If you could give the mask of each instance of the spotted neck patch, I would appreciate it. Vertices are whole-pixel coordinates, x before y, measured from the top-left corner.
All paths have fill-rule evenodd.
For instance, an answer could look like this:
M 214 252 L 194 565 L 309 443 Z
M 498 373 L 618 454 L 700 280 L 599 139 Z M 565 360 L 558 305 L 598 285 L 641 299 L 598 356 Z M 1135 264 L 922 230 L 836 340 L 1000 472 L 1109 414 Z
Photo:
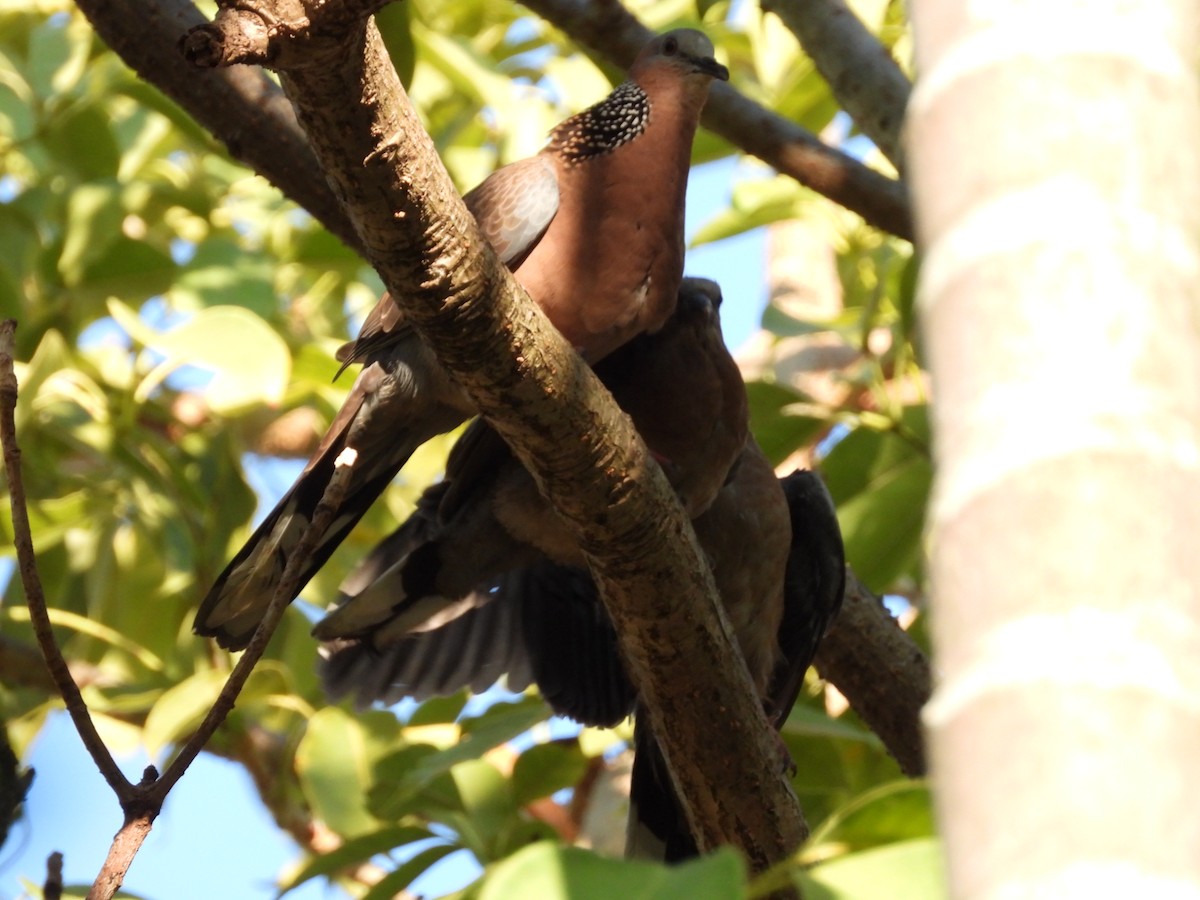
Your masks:
M 576 164 L 613 151 L 618 147 L 633 140 L 645 131 L 650 117 L 650 100 L 644 90 L 633 82 L 625 82 L 618 86 L 607 98 L 561 123 L 551 134 L 550 149 L 557 153 L 569 164 Z

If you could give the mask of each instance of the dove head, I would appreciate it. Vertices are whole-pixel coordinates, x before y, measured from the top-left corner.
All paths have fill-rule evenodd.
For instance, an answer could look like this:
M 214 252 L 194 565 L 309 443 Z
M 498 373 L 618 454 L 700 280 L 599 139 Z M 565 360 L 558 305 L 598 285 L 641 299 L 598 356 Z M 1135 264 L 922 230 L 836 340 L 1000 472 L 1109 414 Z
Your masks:
M 687 83 L 694 83 L 702 90 L 706 90 L 712 79 L 727 81 L 729 77 L 728 69 L 715 60 L 713 45 L 706 35 L 696 29 L 677 29 L 658 36 L 651 40 L 639 54 L 630 70 L 630 78 L 644 88 L 660 79 L 682 80 Z
M 665 327 L 670 328 L 673 324 L 677 327 L 692 326 L 704 328 L 715 328 L 716 340 L 721 341 L 721 330 L 719 312 L 722 301 L 722 292 L 718 283 L 709 279 L 697 277 L 684 277 L 680 285 L 676 310 L 672 321 Z

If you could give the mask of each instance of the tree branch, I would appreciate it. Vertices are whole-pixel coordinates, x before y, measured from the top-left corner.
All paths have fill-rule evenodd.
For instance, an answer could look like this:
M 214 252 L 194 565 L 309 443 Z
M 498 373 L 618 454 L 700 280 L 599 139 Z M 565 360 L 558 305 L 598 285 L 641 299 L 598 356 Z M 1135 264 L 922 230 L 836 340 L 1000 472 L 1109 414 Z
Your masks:
M 358 249 L 357 235 L 328 186 L 287 101 L 278 87 L 259 71 L 244 67 L 216 70 L 199 70 L 185 61 L 176 48 L 180 34 L 207 21 L 189 0 L 77 0 L 77 5 L 106 44 L 145 81 L 162 91 L 226 146 L 230 155 L 262 175 L 350 247 Z
M 752 101 L 727 84 L 713 84 L 703 120 L 707 128 L 781 172 L 856 213 L 873 226 L 911 241 L 914 233 L 906 186 L 873 170 L 826 144 L 807 130 Z M 525 5 L 569 35 L 575 41 L 626 68 L 653 34 L 618 2 L 596 3 L 579 0 L 522 0 Z
M 107 782 L 122 803 L 131 795 L 132 785 L 123 774 L 97 732 L 87 707 L 56 642 L 49 618 L 45 596 L 37 568 L 32 540 L 15 426 L 15 412 L 18 390 L 14 367 L 14 336 L 16 325 L 14 320 L 0 321 L 0 442 L 3 446 L 4 464 L 9 487 L 11 508 L 19 570 L 30 613 L 31 623 L 48 670 L 84 745 Z
M 107 44 L 140 76 L 179 103 L 229 148 L 229 153 L 265 177 L 350 246 L 359 250 L 356 234 L 325 183 L 310 149 L 279 89 L 259 73 L 238 68 L 198 71 L 174 52 L 178 35 L 204 21 L 191 2 L 180 0 L 76 0 L 77 4 Z M 860 214 L 869 224 L 911 241 L 911 213 L 904 185 L 880 174 L 826 145 L 808 131 L 752 102 L 727 85 L 714 84 L 704 122 L 728 141 L 830 199 Z M 650 33 L 619 4 L 581 4 L 564 0 L 532 0 L 525 5 L 615 64 L 628 65 Z
M 861 718 L 882 740 L 905 774 L 915 778 L 928 772 L 920 714 L 931 693 L 932 683 L 929 662 L 922 650 L 899 626 L 877 598 L 848 570 L 845 596 L 841 611 L 821 643 L 815 661 L 819 673 L 841 691 Z
M 762 8 L 775 14 L 796 37 L 832 90 L 839 103 L 899 171 L 904 171 L 901 131 L 911 85 L 889 52 L 842 0 L 763 0 Z
M 61 900 L 63 892 L 63 856 L 61 852 L 55 851 L 48 856 L 46 864 L 47 874 L 43 886 L 42 900 Z
M 364 23 L 336 42 L 322 22 L 313 22 L 303 52 L 290 61 L 285 50 L 271 58 L 292 64 L 279 75 L 329 179 L 357 226 L 365 252 L 398 304 L 530 471 L 583 548 L 617 629 L 636 684 L 677 779 L 703 849 L 727 843 L 741 848 L 757 870 L 793 851 L 805 831 L 802 816 L 778 763 L 770 727 L 734 648 L 716 598 L 712 578 L 674 494 L 638 436 L 587 367 L 499 263 L 463 205 L 393 71 L 374 25 Z M 712 715 L 697 716 L 696 697 L 709 703 Z M 727 740 L 711 741 L 714 726 Z

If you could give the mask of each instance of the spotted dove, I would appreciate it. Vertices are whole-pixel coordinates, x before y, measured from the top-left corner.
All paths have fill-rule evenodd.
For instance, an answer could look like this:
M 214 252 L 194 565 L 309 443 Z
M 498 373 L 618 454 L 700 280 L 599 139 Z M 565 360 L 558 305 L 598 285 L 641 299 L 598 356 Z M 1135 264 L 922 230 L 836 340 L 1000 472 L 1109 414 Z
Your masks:
M 727 70 L 713 59 L 713 46 L 702 33 L 684 28 L 653 38 L 636 58 L 628 77 L 605 100 L 558 125 L 542 153 L 498 170 L 463 198 L 500 257 L 556 326 L 590 363 L 598 361 L 639 333 L 657 331 L 671 314 L 682 274 L 684 198 L 693 138 L 711 80 L 728 78 Z M 345 500 L 301 572 L 301 588 L 314 575 L 421 443 L 456 426 L 475 412 L 470 401 L 437 362 L 430 349 L 411 328 L 392 299 L 386 294 L 367 318 L 357 340 L 338 355 L 344 363 L 360 362 L 365 366 L 306 469 L 220 575 L 196 613 L 195 631 L 233 650 L 246 646 L 281 576 L 288 557 L 308 525 L 343 448 L 359 452 Z
M 568 531 L 538 492 L 532 478 L 487 423 L 475 421 L 451 451 L 444 480 L 423 497 L 421 514 L 411 520 L 368 557 L 343 583 L 340 606 L 313 629 L 320 639 L 368 637 L 377 648 L 402 638 L 407 632 L 453 616 L 476 603 L 475 589 L 506 572 L 545 558 L 582 567 L 584 560 Z M 691 518 L 700 515 L 714 502 L 749 434 L 747 400 L 740 373 L 723 342 L 718 315 L 719 287 L 703 279 L 684 279 L 674 314 L 658 332 L 640 335 L 596 365 L 596 371 L 658 459 Z

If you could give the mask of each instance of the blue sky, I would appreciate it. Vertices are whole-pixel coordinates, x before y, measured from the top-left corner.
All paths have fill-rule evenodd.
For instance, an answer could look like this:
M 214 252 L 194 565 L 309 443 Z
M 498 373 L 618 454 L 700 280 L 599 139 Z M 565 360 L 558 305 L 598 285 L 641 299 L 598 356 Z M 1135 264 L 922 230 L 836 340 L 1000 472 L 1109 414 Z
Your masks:
M 214 897 L 256 900 L 275 897 L 274 883 L 283 869 L 300 858 L 298 847 L 276 829 L 244 771 L 238 766 L 203 753 L 168 798 L 164 811 L 133 865 L 124 889 L 137 895 L 160 900 L 209 900 Z M 98 871 L 122 816 L 115 799 L 86 754 L 65 715 L 57 715 L 38 738 L 26 763 L 38 770 L 23 817 L 0 852 L 0 900 L 22 896 L 22 878 L 40 884 L 45 872 L 45 859 L 54 849 L 64 853 L 67 883 L 88 882 Z M 721 311 L 727 344 L 736 348 L 758 329 L 765 300 L 765 242 L 762 229 L 689 252 L 686 272 L 720 281 L 725 298 Z M 688 236 L 726 207 L 738 164 L 728 159 L 694 171 L 688 194 Z M 459 861 L 419 887 L 434 896 L 454 888 L 470 877 L 474 867 Z M 257 466 L 256 480 L 268 495 L 280 493 L 289 485 L 288 469 Z M 288 896 L 304 900 L 345 896 L 321 883 L 314 883 Z M 135 781 L 148 760 L 141 754 L 118 761 Z M 0 566 L 0 582 L 9 575 L 11 564 Z M 274 503 L 275 496 L 260 497 L 263 509 Z

